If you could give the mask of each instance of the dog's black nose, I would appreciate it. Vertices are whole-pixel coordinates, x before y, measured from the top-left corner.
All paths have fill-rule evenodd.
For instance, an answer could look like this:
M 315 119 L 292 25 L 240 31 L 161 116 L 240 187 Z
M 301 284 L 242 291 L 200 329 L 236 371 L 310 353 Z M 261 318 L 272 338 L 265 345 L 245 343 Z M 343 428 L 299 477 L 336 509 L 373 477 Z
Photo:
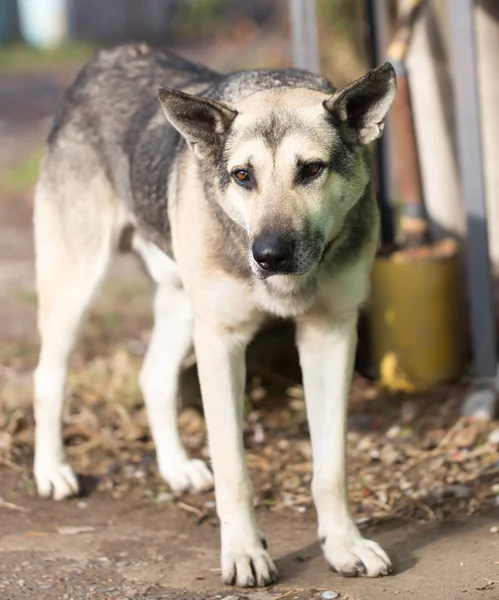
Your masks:
M 291 263 L 293 252 L 294 244 L 289 235 L 279 234 L 274 233 L 261 235 L 255 240 L 252 246 L 252 250 L 253 258 L 264 271 L 285 272 Z

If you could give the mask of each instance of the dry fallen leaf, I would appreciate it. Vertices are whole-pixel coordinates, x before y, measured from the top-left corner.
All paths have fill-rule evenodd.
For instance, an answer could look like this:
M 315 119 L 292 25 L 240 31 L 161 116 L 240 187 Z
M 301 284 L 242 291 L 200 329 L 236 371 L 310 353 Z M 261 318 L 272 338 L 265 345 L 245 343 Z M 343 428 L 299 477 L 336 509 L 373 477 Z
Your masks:
M 0 498 L 0 508 L 2 508 L 23 512 L 29 512 L 29 510 L 23 507 L 22 507 L 10 502 L 8 502 Z
M 75 535 L 88 533 L 92 533 L 97 531 L 95 527 L 89 526 L 59 526 L 55 528 L 58 534 L 65 535 Z

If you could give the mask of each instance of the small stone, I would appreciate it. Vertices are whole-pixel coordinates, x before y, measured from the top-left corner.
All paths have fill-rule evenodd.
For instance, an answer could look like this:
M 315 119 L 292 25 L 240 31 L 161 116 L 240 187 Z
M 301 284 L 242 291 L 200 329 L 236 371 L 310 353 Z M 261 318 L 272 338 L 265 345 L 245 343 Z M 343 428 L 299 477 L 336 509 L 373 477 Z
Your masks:
M 173 501 L 174 497 L 172 493 L 166 492 L 160 492 L 156 497 L 156 502 L 161 503 L 169 503 Z
M 240 597 L 238 596 L 233 595 L 225 597 L 221 600 L 240 600 Z
M 119 561 L 116 563 L 116 567 L 120 568 L 129 566 L 133 563 L 131 561 L 127 561 L 125 560 L 123 561 Z
M 490 528 L 490 533 L 495 534 L 499 532 L 499 528 L 498 526 L 494 526 Z
M 42 590 L 48 590 L 52 588 L 53 586 L 53 584 L 42 584 L 44 585 L 39 585 L 38 584 L 37 589 Z
M 329 590 L 324 592 L 323 593 L 321 597 L 324 600 L 333 600 L 339 598 L 339 594 L 337 592 Z
M 216 507 L 216 505 L 215 501 L 210 500 L 205 502 L 204 503 L 205 508 L 212 509 Z
M 306 507 L 304 506 L 297 506 L 296 509 L 297 512 L 301 514 L 305 513 L 306 511 Z
M 77 503 L 77 507 L 81 509 L 86 509 L 88 507 L 88 503 L 84 501 L 80 501 Z
M 476 390 L 469 394 L 464 401 L 461 407 L 461 414 L 466 417 L 471 417 L 477 420 L 489 421 L 493 419 L 496 406 L 496 394 L 494 390 L 487 388 L 486 389 Z

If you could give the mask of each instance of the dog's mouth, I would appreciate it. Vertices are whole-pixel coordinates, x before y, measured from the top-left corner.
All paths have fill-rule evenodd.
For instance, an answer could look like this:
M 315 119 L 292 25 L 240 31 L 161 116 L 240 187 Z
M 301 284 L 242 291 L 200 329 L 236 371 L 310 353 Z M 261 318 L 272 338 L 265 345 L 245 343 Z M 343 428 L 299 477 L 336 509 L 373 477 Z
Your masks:
M 277 276 L 285 276 L 283 275 L 299 277 L 306 274 L 310 271 L 311 267 L 305 270 L 298 271 L 294 270 L 276 271 L 270 271 L 262 269 L 259 265 L 251 265 L 253 273 L 257 279 L 261 280 L 265 280 L 270 277 Z
M 320 259 L 319 262 L 320 264 L 324 259 L 325 257 L 331 248 L 336 238 L 332 238 L 331 240 L 327 242 L 325 246 Z

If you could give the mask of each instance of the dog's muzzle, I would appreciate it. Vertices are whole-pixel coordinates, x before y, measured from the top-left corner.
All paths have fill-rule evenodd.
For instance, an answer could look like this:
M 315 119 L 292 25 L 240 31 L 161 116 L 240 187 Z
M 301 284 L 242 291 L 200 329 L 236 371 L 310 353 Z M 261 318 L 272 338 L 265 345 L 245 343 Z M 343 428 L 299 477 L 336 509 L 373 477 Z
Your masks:
M 276 232 L 259 235 L 253 243 L 251 249 L 252 256 L 255 262 L 261 270 L 267 276 L 273 274 L 288 274 L 292 272 L 293 264 L 293 257 L 295 249 L 295 240 L 288 234 Z
M 324 238 L 319 234 L 306 236 L 307 244 L 300 240 L 300 236 L 293 231 L 281 231 L 265 232 L 255 237 L 249 249 L 251 267 L 254 274 L 258 279 L 266 279 L 271 276 L 278 275 L 287 275 L 298 276 L 305 275 L 315 265 L 319 263 L 323 254 L 327 250 Z

